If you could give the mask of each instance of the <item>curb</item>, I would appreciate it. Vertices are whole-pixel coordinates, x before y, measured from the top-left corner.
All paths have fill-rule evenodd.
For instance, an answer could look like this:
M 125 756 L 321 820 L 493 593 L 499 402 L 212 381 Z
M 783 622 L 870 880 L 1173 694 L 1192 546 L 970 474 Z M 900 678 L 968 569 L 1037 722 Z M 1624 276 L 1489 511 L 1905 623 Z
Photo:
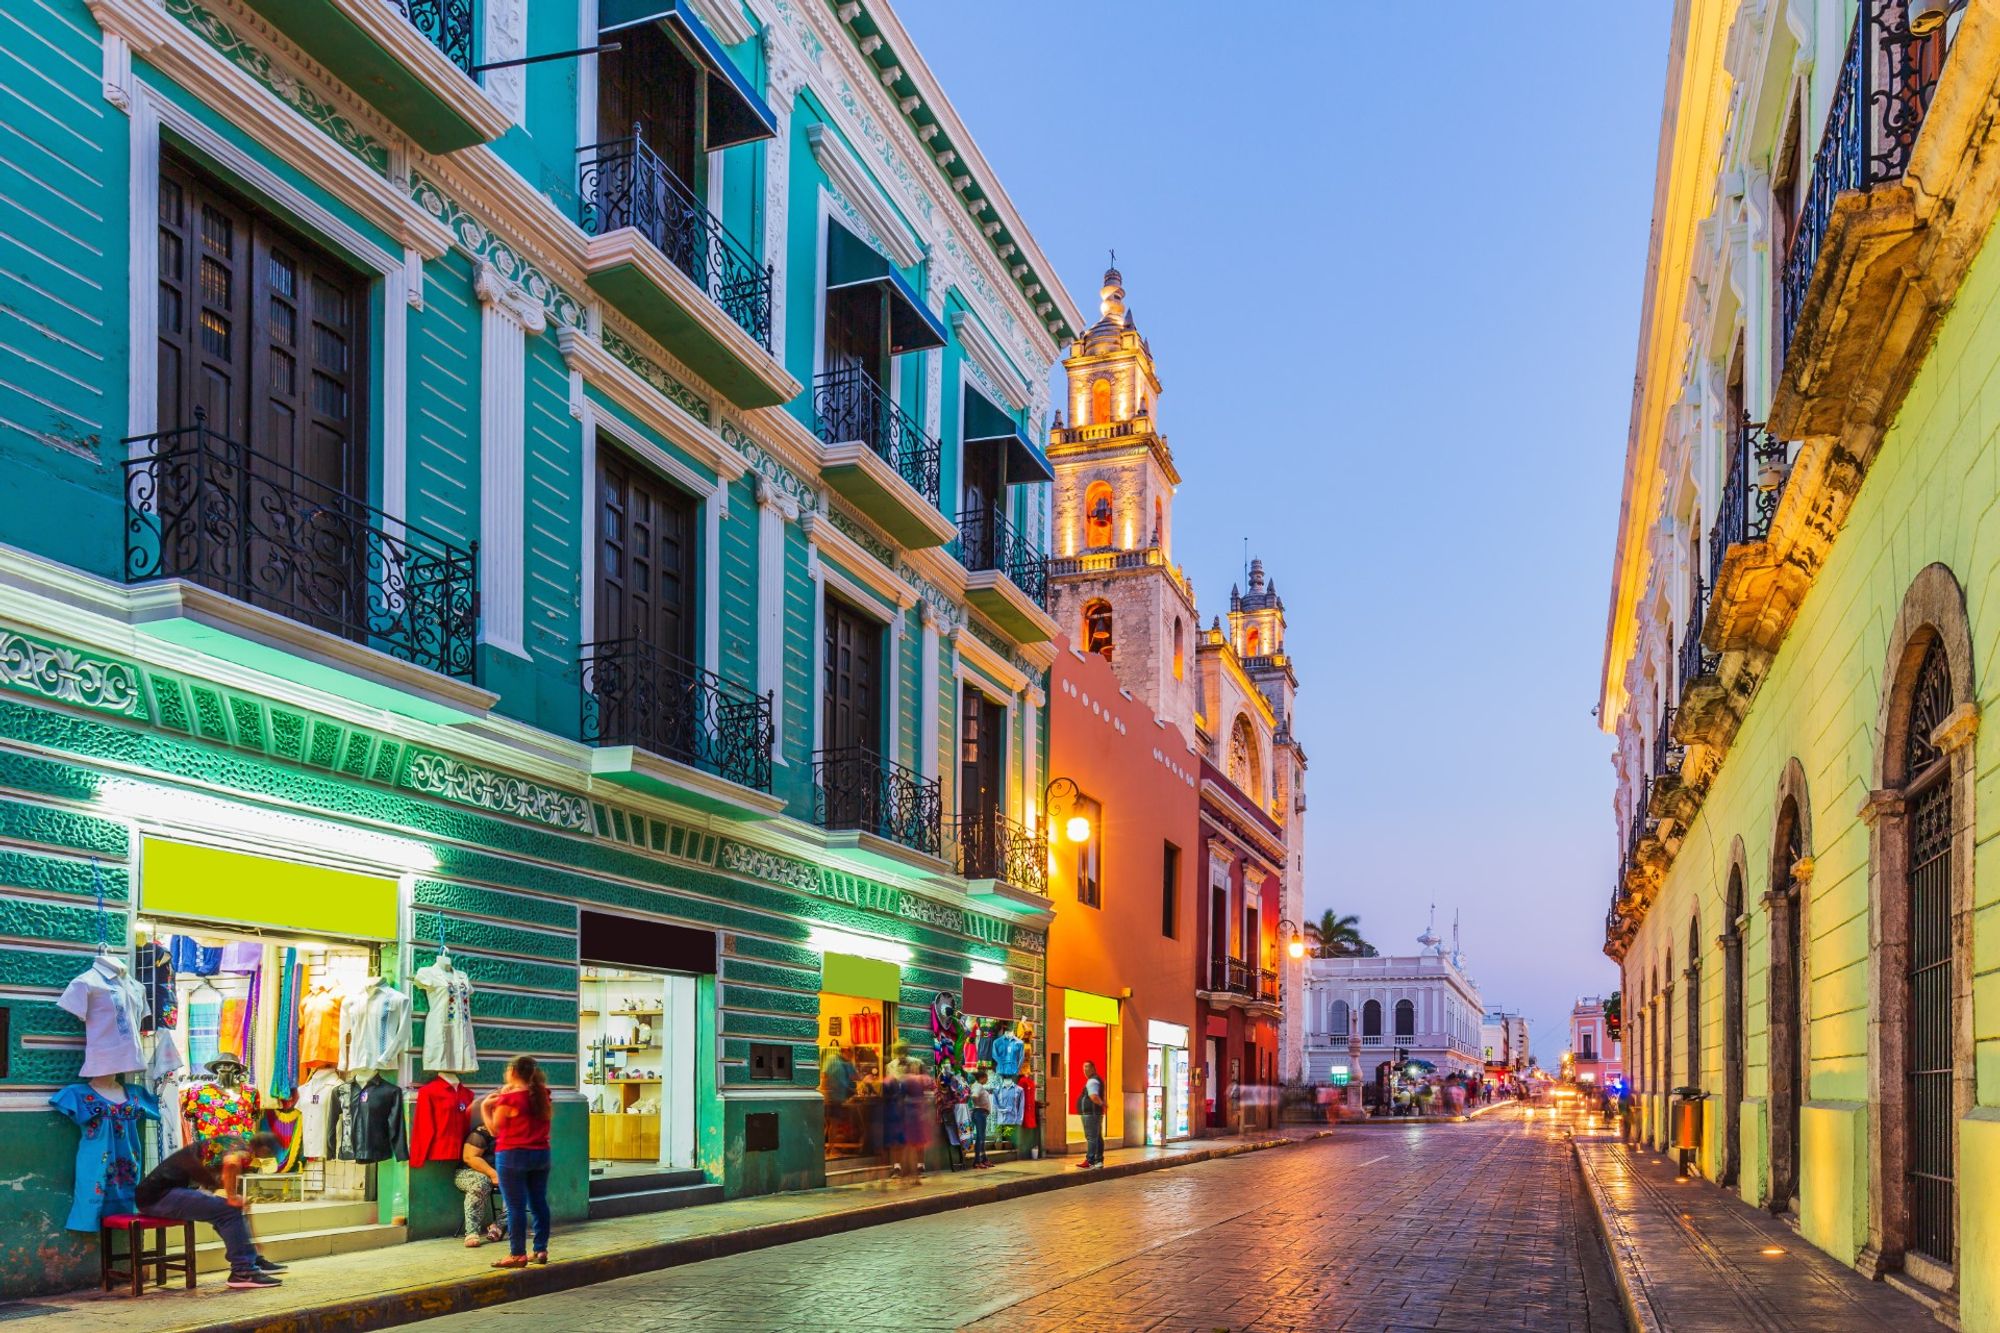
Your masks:
M 454 1274 L 433 1284 L 341 1302 L 305 1306 L 280 1315 L 175 1326 L 174 1333 L 358 1333 L 605 1283 L 627 1276 L 770 1248 L 948 1211 L 1329 1138 L 1333 1130 L 1323 1130 L 1309 1136 L 1255 1141 L 1187 1151 L 1170 1156 L 1108 1165 L 1091 1172 L 1067 1171 L 1001 1182 L 952 1193 L 905 1198 L 824 1216 L 764 1224 L 739 1230 L 661 1242 L 539 1268 Z
M 1635 1333 L 1663 1333 L 1664 1328 L 1644 1290 L 1645 1282 L 1635 1258 L 1635 1248 L 1625 1236 L 1623 1228 L 1615 1223 L 1616 1213 L 1606 1202 L 1604 1185 L 1598 1178 L 1580 1141 L 1572 1137 L 1572 1149 L 1597 1221 L 1599 1234 L 1605 1246 L 1628 1328 Z

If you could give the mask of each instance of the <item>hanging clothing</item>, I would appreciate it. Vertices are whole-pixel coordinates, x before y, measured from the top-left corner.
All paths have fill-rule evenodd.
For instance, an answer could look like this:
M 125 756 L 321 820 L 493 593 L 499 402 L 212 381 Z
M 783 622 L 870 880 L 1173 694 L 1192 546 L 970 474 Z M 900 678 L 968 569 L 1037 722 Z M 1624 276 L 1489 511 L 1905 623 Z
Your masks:
M 146 1078 L 156 1106 L 168 1110 L 158 1117 L 161 1155 L 165 1156 L 181 1146 L 180 1073 L 185 1066 L 172 1031 L 163 1029 L 159 1033 L 146 1069 Z
M 1035 1081 L 1032 1076 L 1024 1074 L 1018 1081 L 1018 1086 L 1022 1094 L 1023 1103 L 1021 1124 L 1024 1129 L 1038 1129 L 1038 1117 Z
M 253 1011 L 249 999 L 230 997 L 223 1000 L 220 1008 L 218 1032 L 218 1054 L 234 1056 L 248 1068 L 250 1064 L 249 1020 Z
M 301 1134 L 302 1113 L 295 1109 L 270 1108 L 263 1111 L 259 1123 L 259 1128 L 277 1140 L 280 1149 L 275 1155 L 278 1173 L 294 1172 L 299 1163 L 303 1146 Z
M 411 1003 L 408 997 L 378 977 L 370 980 L 366 989 L 344 1000 L 341 1013 L 341 1047 L 344 1054 L 339 1067 L 351 1071 L 396 1068 L 409 1045 L 411 1029 Z
M 196 1139 L 212 1139 L 230 1136 L 248 1136 L 255 1131 L 262 1104 L 257 1089 L 241 1083 L 229 1088 L 217 1082 L 190 1086 L 182 1096 L 181 1113 L 190 1123 Z
M 470 1073 L 479 1067 L 473 1036 L 471 1010 L 472 984 L 466 973 L 441 958 L 414 974 L 414 980 L 426 990 L 428 1002 L 423 1049 L 423 1067 L 430 1072 Z
M 871 1009 L 864 1007 L 852 1017 L 851 1041 L 863 1045 L 878 1045 L 882 1040 L 882 1017 Z
M 191 936 L 176 935 L 169 938 L 169 950 L 172 965 L 176 972 L 184 975 L 213 976 L 219 968 L 222 951 L 220 947 L 203 946 Z
M 149 1012 L 145 991 L 120 960 L 104 954 L 71 981 L 57 1002 L 58 1007 L 83 1021 L 85 1032 L 85 1051 L 80 1072 L 83 1078 L 144 1070 L 147 1060 L 139 1042 L 141 1027 Z
M 285 1100 L 295 1095 L 298 1085 L 299 1024 L 297 1015 L 303 969 L 295 948 L 273 949 L 273 961 L 278 975 L 277 998 L 265 1031 L 271 1053 L 267 1066 L 266 1089 L 274 1099 Z
M 256 941 L 237 940 L 228 942 L 221 948 L 218 969 L 223 972 L 250 974 L 257 972 L 262 966 L 264 945 Z
M 342 1057 L 341 1024 L 344 997 L 331 989 L 322 987 L 312 991 L 301 1003 L 299 1054 L 299 1065 L 303 1070 L 339 1066 Z
M 414 1168 L 432 1161 L 458 1163 L 470 1128 L 469 1111 L 475 1096 L 469 1087 L 435 1076 L 419 1089 L 413 1119 L 409 1160 Z
M 1011 1083 L 1004 1083 L 992 1094 L 995 1114 L 994 1123 L 999 1126 L 1022 1126 L 1024 1094 L 1021 1086 Z
M 329 1155 L 329 1144 L 335 1140 L 334 1100 L 344 1082 L 332 1068 L 324 1067 L 312 1071 L 298 1091 L 298 1106 L 301 1116 L 301 1133 L 304 1157 L 321 1160 Z
M 358 1080 L 347 1084 L 336 1093 L 335 1110 L 343 1117 L 344 1140 L 334 1145 L 339 1150 L 328 1155 L 363 1163 L 372 1163 L 390 1159 L 407 1160 L 409 1155 L 401 1087 L 376 1075 L 365 1082 Z
M 204 992 L 213 997 L 189 1001 L 187 1008 L 187 1057 L 191 1067 L 199 1068 L 216 1058 L 220 1052 L 219 1039 L 221 1019 L 222 999 L 219 993 Z
M 138 1212 L 135 1194 L 140 1175 L 142 1121 L 159 1118 L 159 1110 L 148 1090 L 136 1084 L 124 1084 L 125 1101 L 115 1103 L 86 1082 L 67 1085 L 49 1098 L 50 1105 L 82 1129 L 76 1155 L 72 1205 L 65 1227 L 70 1231 L 98 1232 L 103 1216 Z
M 999 1036 L 994 1038 L 991 1046 L 992 1056 L 997 1072 L 1004 1077 L 1014 1077 L 1019 1076 L 1024 1048 L 1024 1043 L 1010 1032 L 1004 1032 Z
M 172 1029 L 178 1025 L 178 996 L 175 984 L 175 975 L 169 952 L 157 942 L 149 941 L 135 948 L 134 975 L 146 993 L 150 1014 L 141 1025 L 141 1032 L 152 1032 L 155 1028 Z

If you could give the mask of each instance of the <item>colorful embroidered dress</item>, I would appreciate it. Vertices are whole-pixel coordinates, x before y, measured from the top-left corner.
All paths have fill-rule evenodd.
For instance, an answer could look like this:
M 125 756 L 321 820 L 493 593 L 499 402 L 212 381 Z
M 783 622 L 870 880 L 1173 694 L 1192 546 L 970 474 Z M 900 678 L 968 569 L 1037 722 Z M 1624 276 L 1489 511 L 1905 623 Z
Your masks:
M 247 1137 L 255 1131 L 262 1101 L 255 1088 L 242 1085 L 228 1089 L 214 1083 L 206 1083 L 186 1089 L 182 1096 L 182 1114 L 190 1121 L 196 1140 L 205 1140 L 233 1136 Z
M 72 1207 L 65 1227 L 71 1231 L 98 1232 L 104 1215 L 137 1213 L 134 1191 L 140 1178 L 141 1126 L 145 1119 L 158 1119 L 158 1109 L 151 1094 L 139 1085 L 125 1084 L 126 1099 L 122 1104 L 108 1100 L 87 1083 L 72 1083 L 49 1098 L 51 1106 L 81 1127 L 81 1138 L 77 1149 Z

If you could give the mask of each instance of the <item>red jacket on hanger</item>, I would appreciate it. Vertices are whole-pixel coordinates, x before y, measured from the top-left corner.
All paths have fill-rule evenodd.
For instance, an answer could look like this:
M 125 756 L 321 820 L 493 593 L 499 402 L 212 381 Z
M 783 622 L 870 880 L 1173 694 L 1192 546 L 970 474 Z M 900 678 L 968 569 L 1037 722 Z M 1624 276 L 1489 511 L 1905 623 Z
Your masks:
M 419 1167 L 433 1161 L 457 1164 L 461 1161 L 464 1141 L 470 1128 L 468 1111 L 475 1097 L 469 1087 L 451 1082 L 441 1076 L 433 1076 L 417 1093 L 409 1159 L 411 1167 Z

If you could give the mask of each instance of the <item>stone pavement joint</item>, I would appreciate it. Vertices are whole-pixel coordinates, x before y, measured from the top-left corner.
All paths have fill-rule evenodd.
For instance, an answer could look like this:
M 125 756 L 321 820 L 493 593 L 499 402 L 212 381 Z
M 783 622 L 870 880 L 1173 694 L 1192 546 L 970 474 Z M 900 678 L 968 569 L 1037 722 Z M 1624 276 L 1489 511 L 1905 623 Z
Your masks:
M 1577 1134 L 1576 1154 L 1612 1265 L 1628 1322 L 1635 1333 L 1688 1333 L 1699 1330 L 1867 1330 L 1871 1333 L 1935 1331 L 1939 1327 L 1921 1304 L 1836 1262 L 1766 1212 L 1746 1205 L 1732 1193 L 1703 1180 L 1681 1181 L 1671 1159 L 1625 1144 L 1612 1133 Z
M 0 1320 L 10 1333 L 127 1333 L 139 1318 L 149 1333 L 320 1333 L 383 1328 L 565 1291 L 641 1274 L 979 1205 L 1325 1138 L 1332 1130 L 1280 1129 L 1255 1139 L 1196 1140 L 1169 1147 L 1110 1150 L 1102 1167 L 1084 1172 L 1072 1157 L 1008 1163 L 986 1172 L 926 1172 L 923 1185 L 889 1190 L 865 1184 L 747 1198 L 671 1212 L 559 1226 L 551 1242 L 556 1261 L 545 1267 L 498 1272 L 488 1267 L 503 1246 L 466 1250 L 456 1236 L 294 1264 L 281 1288 L 260 1292 L 230 1292 L 212 1275 L 195 1291 L 150 1289 L 140 1300 L 92 1291 L 0 1305 Z

